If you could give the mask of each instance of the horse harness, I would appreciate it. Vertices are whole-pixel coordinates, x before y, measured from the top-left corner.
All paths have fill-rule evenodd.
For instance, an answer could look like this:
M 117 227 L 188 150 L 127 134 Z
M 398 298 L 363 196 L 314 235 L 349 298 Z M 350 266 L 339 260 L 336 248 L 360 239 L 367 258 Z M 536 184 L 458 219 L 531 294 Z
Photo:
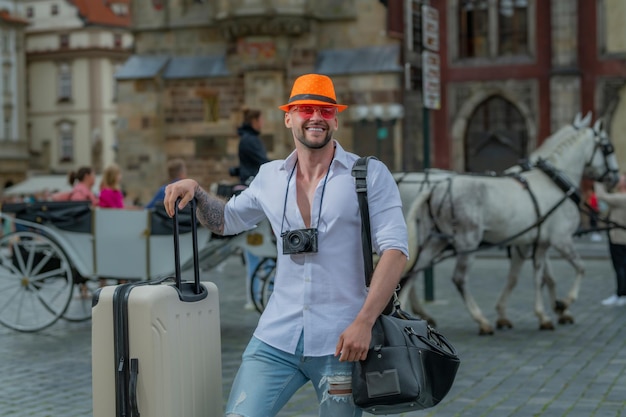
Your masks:
M 441 252 L 441 256 L 433 258 L 432 265 L 451 257 L 470 254 L 486 248 L 490 248 L 498 246 L 502 246 L 533 229 L 537 227 L 537 233 L 533 245 L 532 256 L 535 256 L 540 236 L 541 226 L 546 219 L 568 199 L 572 200 L 577 206 L 580 204 L 581 198 L 579 189 L 566 178 L 560 171 L 547 161 L 543 159 L 539 159 L 534 166 L 539 169 L 559 187 L 564 192 L 564 196 L 542 216 L 537 199 L 530 187 L 526 178 L 519 173 L 509 173 L 501 176 L 506 177 L 510 177 L 518 181 L 528 192 L 533 204 L 537 218 L 537 221 L 519 232 L 501 241 L 494 243 L 481 243 L 478 248 L 464 251 L 456 251 L 453 245 L 450 245 Z M 447 184 L 447 198 L 450 202 L 453 230 L 453 234 L 457 234 L 454 229 L 455 221 L 454 206 L 452 203 L 452 181 L 454 177 L 446 178 Z M 435 230 L 434 234 L 446 237 L 449 241 L 453 240 L 452 236 L 449 236 L 440 231 L 435 222 L 433 222 Z M 429 215 L 432 219 L 436 218 L 429 196 L 427 200 Z M 532 167 L 528 164 L 524 165 L 520 164 L 523 171 L 529 171 Z M 476 174 L 472 173 L 468 175 L 493 177 L 498 175 L 486 174 Z M 444 198 L 435 213 L 439 215 L 443 207 Z M 443 255 L 444 252 L 449 249 L 453 252 L 448 255 Z M 422 249 L 420 249 L 417 254 L 418 259 Z M 426 239 L 426 243 L 430 237 L 430 235 Z

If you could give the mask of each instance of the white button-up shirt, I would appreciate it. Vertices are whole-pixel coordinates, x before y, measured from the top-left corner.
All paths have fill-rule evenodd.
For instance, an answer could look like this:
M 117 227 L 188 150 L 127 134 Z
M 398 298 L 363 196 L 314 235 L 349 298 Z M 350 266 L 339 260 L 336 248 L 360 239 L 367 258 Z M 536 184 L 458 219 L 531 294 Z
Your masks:
M 354 178 L 351 174 L 353 164 L 358 157 L 346 151 L 335 141 L 335 154 L 329 170 L 324 191 L 324 179 L 319 181 L 311 208 L 311 228 L 318 227 L 318 253 L 283 255 L 281 231 L 293 230 L 306 228 L 297 204 L 295 175 L 288 181 L 297 160 L 295 152 L 284 160 L 275 160 L 262 165 L 258 174 L 246 190 L 226 204 L 224 235 L 235 234 L 252 228 L 266 216 L 277 238 L 277 265 L 273 292 L 256 328 L 254 335 L 266 343 L 285 352 L 294 353 L 301 333 L 304 337 L 304 356 L 322 356 L 334 354 L 339 336 L 352 322 L 362 307 L 367 294 L 365 286 L 361 236 L 361 222 Z M 391 174 L 384 164 L 377 160 L 370 160 L 367 181 L 373 247 L 378 254 L 389 249 L 398 249 L 408 256 L 408 241 L 406 224 L 403 216 L 399 191 Z

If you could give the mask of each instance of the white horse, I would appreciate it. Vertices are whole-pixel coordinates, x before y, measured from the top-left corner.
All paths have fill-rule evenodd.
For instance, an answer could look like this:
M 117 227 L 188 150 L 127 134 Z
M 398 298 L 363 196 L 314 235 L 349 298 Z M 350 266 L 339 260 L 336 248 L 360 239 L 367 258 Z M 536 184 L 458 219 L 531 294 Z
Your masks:
M 434 256 L 443 254 L 425 253 L 431 248 L 424 245 L 426 240 L 433 231 L 433 225 L 428 215 L 422 214 L 424 202 L 428 199 L 433 186 L 457 174 L 455 171 L 436 169 L 428 169 L 423 172 L 399 173 L 394 174 L 400 193 L 403 205 L 404 214 L 407 222 L 409 239 L 410 260 L 405 269 L 405 275 L 411 271 L 420 271 L 438 261 Z M 548 138 L 534 151 L 529 155 L 527 163 L 531 164 L 536 162 L 540 157 L 547 157 L 563 137 L 569 135 L 578 130 L 589 126 L 592 117 L 590 112 L 583 119 L 579 112 L 571 125 L 567 125 Z M 402 305 L 411 307 L 414 311 L 428 320 L 434 325 L 434 320 L 422 309 L 413 280 L 403 281 L 400 299 Z M 529 248 L 525 246 L 515 248 L 515 256 L 522 258 L 515 261 L 522 263 Z M 517 164 L 504 172 L 512 175 L 523 171 L 522 165 Z M 509 290 L 503 298 L 503 303 L 515 284 L 510 282 L 507 286 Z M 550 286 L 553 282 L 550 275 L 545 280 Z M 517 276 L 511 272 L 509 276 Z M 515 268 L 520 269 L 516 263 Z M 504 306 L 500 309 L 504 311 Z
M 568 125 L 557 132 L 535 156 L 543 168 L 535 167 L 528 171 L 519 173 L 518 177 L 493 177 L 456 174 L 433 186 L 431 192 L 418 195 L 406 212 L 411 236 L 427 236 L 421 245 L 410 244 L 411 256 L 416 262 L 411 265 L 413 271 L 420 269 L 438 258 L 446 248 L 451 247 L 457 257 L 453 281 L 461 294 L 471 315 L 479 324 L 481 334 L 493 334 L 493 329 L 484 316 L 466 286 L 466 274 L 474 257 L 473 252 L 483 243 L 496 245 L 533 246 L 536 291 L 535 312 L 539 319 L 541 328 L 553 328 L 551 321 L 544 311 L 540 290 L 544 272 L 547 249 L 553 245 L 576 269 L 575 282 L 561 306 L 562 317 L 570 316 L 567 309 L 577 298 L 584 270 L 579 257 L 574 249 L 572 236 L 579 223 L 578 206 L 567 195 L 574 195 L 583 173 L 587 178 L 603 181 L 610 189 L 617 180 L 617 164 L 610 141 L 597 124 L 594 128 L 582 127 L 578 118 L 578 124 Z M 523 259 L 513 261 L 508 285 L 503 294 L 508 294 L 512 288 Z M 497 310 L 503 320 L 498 325 L 507 325 L 504 311 Z M 507 296 L 501 295 L 500 300 L 503 304 Z M 415 311 L 416 299 L 411 299 Z

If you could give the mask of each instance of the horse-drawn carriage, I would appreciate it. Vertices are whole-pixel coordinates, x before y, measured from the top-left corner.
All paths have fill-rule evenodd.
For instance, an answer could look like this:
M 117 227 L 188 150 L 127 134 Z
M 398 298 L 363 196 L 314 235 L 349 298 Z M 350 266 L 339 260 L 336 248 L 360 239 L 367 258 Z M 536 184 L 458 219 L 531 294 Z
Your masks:
M 12 225 L 12 232 L 0 237 L 0 324 L 19 331 L 32 332 L 46 328 L 61 318 L 72 321 L 82 321 L 91 316 L 91 295 L 98 286 L 126 280 L 146 280 L 169 276 L 174 273 L 173 238 L 173 223 L 162 206 L 154 209 L 112 209 L 92 208 L 88 202 L 38 202 L 7 204 L 1 206 L 0 217 Z M 232 237 L 215 237 L 204 227 L 198 228 L 199 267 L 203 270 L 211 269 L 239 250 L 244 249 L 263 259 L 276 257 L 276 251 L 271 230 L 265 221 L 255 229 Z M 180 233 L 181 269 L 185 271 L 193 266 L 190 213 L 184 209 L 179 216 Z M 260 278 L 266 278 L 265 269 L 257 268 Z M 260 288 L 263 284 L 255 283 L 254 288 Z
M 577 298 L 584 270 L 571 240 L 580 220 L 575 193 L 582 177 L 602 182 L 609 187 L 617 182 L 618 168 L 612 144 L 598 121 L 592 128 L 589 114 L 560 129 L 531 154 L 528 170 L 513 166 L 507 175 L 495 176 L 464 175 L 449 171 L 395 174 L 402 200 L 409 233 L 410 260 L 405 271 L 407 279 L 402 291 L 403 304 L 428 319 L 414 294 L 412 278 L 421 270 L 451 255 L 457 259 L 453 280 L 482 334 L 493 334 L 493 329 L 474 300 L 467 285 L 467 273 L 475 251 L 484 246 L 514 246 L 521 249 L 532 249 L 535 285 L 535 311 L 542 329 L 552 328 L 551 320 L 545 313 L 541 296 L 542 283 L 547 285 L 552 303 L 561 323 L 573 322 L 568 309 Z M 0 213 L 3 218 L 14 221 L 18 229 L 0 239 L 0 323 L 17 330 L 34 331 L 47 327 L 61 317 L 72 320 L 89 318 L 91 298 L 87 294 L 99 279 L 150 279 L 173 272 L 171 222 L 163 211 L 90 209 L 85 203 L 39 203 L 30 205 L 5 205 Z M 266 220 L 254 230 L 229 238 L 215 238 L 203 227 L 199 236 L 201 269 L 212 268 L 238 249 L 244 249 L 261 258 L 251 274 L 251 297 L 260 312 L 273 289 L 273 277 L 276 265 L 276 250 L 271 229 Z M 577 272 L 566 299 L 558 301 L 546 254 L 550 246 L 561 252 Z M 513 252 L 507 283 L 498 300 L 498 327 L 512 326 L 506 316 L 505 303 L 514 286 L 524 259 L 517 250 Z M 190 242 L 181 245 L 183 269 L 190 267 Z

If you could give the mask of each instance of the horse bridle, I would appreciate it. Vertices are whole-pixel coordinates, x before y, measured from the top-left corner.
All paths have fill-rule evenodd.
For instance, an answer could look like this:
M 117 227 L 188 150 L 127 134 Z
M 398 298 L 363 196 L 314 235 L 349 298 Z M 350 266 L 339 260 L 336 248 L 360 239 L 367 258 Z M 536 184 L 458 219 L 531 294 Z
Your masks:
M 592 179 L 601 182 L 610 174 L 619 175 L 619 170 L 610 168 L 608 161 L 608 157 L 615 152 L 614 146 L 608 140 L 604 141 L 608 137 L 604 131 L 599 132 L 594 130 L 594 148 L 592 153 L 588 161 L 586 162 L 585 167 L 586 168 L 591 166 L 597 151 L 600 150 L 602 153 L 604 160 L 605 171 L 598 177 Z

